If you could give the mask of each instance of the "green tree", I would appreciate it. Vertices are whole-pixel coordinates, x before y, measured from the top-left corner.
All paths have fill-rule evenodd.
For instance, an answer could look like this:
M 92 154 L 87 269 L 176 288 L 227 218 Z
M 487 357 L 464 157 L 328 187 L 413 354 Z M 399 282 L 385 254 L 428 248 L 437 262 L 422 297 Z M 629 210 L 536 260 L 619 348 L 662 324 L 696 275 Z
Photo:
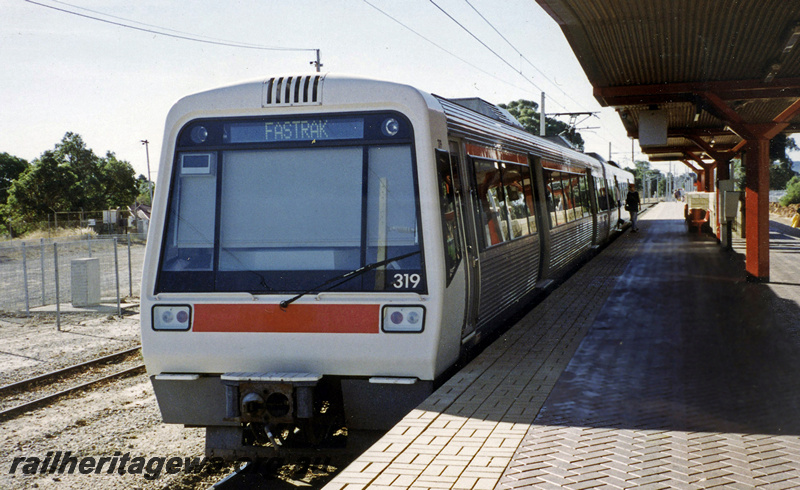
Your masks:
M 499 107 L 507 110 L 520 122 L 527 131 L 535 134 L 539 134 L 540 122 L 540 114 L 538 111 L 538 104 L 529 100 L 520 99 L 506 104 L 500 104 Z
M 102 160 L 99 169 L 99 175 L 102 186 L 104 207 L 110 209 L 120 207 L 124 208 L 134 203 L 138 193 L 138 184 L 135 176 L 135 172 L 131 165 L 125 161 L 118 160 L 113 152 L 107 152 L 106 158 Z
M 79 187 L 77 176 L 68 165 L 62 163 L 54 151 L 47 151 L 32 164 L 11 186 L 6 207 L 15 226 L 21 226 L 23 222 L 33 222 L 46 220 L 51 213 L 58 211 L 66 211 L 71 209 L 71 204 Z
M 770 164 L 769 168 L 770 180 L 770 190 L 785 190 L 788 183 L 797 173 L 792 168 L 792 161 L 788 156 L 788 152 L 800 149 L 793 138 L 781 133 L 776 136 L 770 141 L 769 152 Z M 740 158 L 732 159 L 731 170 L 733 177 L 736 182 L 737 189 L 744 190 L 747 182 L 745 167 Z
M 770 164 L 769 172 L 770 176 L 770 190 L 781 190 L 786 189 L 787 183 L 798 174 L 792 168 L 791 163 L 778 161 Z
M 133 168 L 128 162 L 117 159 L 113 152 L 108 152 L 105 158 L 99 158 L 85 144 L 79 135 L 68 132 L 53 150 L 46 151 L 26 169 L 11 186 L 5 211 L 16 226 L 20 227 L 23 222 L 30 223 L 47 220 L 52 213 L 71 211 L 95 211 L 132 205 L 138 191 L 138 186 Z
M 540 112 L 538 112 L 538 103 L 529 100 L 521 99 L 505 104 L 500 104 L 499 107 L 505 109 L 515 117 L 523 126 L 528 132 L 538 135 L 540 127 Z M 574 145 L 578 149 L 582 151 L 584 147 L 584 141 L 581 135 L 577 132 L 568 124 L 553 118 L 545 117 L 545 130 L 547 135 L 562 135 Z
M 735 190 L 743 191 L 746 187 L 746 175 L 744 166 L 741 158 L 734 158 L 731 162 L 731 175 L 735 182 Z
M 25 160 L 4 152 L 0 154 L 0 233 L 11 232 L 13 236 L 13 231 L 9 225 L 10 213 L 7 203 L 10 190 L 13 184 L 29 167 L 29 163 Z
M 650 162 L 646 161 L 634 161 L 635 168 L 625 168 L 634 174 L 635 183 L 639 192 L 642 197 L 649 197 L 658 192 L 663 194 L 665 183 L 665 178 L 659 170 L 651 168 Z
M 149 206 L 152 206 L 151 199 L 151 185 L 152 187 L 152 192 L 155 192 L 155 188 L 154 184 L 149 181 L 144 175 L 140 174 L 137 180 L 138 194 L 136 198 L 136 202 Z
M 60 163 L 68 165 L 77 178 L 77 186 L 73 201 L 67 210 L 74 211 L 83 210 L 87 211 L 105 209 L 105 196 L 100 168 L 102 164 L 101 159 L 95 155 L 91 149 L 87 148 L 81 136 L 71 132 L 67 132 L 61 141 L 55 147 L 54 154 Z
M 16 157 L 4 152 L 0 154 L 0 206 L 6 203 L 11 186 L 16 179 L 30 166 L 26 160 Z
M 770 160 L 774 162 L 785 162 L 791 164 L 791 160 L 788 155 L 788 151 L 795 151 L 800 150 L 795 140 L 785 133 L 780 133 L 770 140 L 770 149 L 769 147 Z
M 789 181 L 798 174 L 792 168 L 792 161 L 788 155 L 788 151 L 795 151 L 800 149 L 797 145 L 794 139 L 783 133 L 780 133 L 770 140 L 769 153 L 771 163 L 770 168 L 770 189 L 775 190 L 781 190 L 785 189 Z

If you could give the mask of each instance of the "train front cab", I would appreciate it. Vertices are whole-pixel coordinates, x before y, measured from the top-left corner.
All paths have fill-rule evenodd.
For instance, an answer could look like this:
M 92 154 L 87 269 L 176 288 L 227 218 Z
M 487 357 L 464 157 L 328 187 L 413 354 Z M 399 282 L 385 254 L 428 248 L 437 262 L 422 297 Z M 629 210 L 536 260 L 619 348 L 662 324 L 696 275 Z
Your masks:
M 502 127 L 452 103 L 397 84 L 332 77 L 312 84 L 325 92 L 311 105 L 269 107 L 268 84 L 251 83 L 192 96 L 175 105 L 168 119 L 161 164 L 142 283 L 142 340 L 145 360 L 165 422 L 207 427 L 209 454 L 235 456 L 242 448 L 245 429 L 257 444 L 275 436 L 279 428 L 296 425 L 313 440 L 317 421 L 327 425 L 328 408 L 342 408 L 351 428 L 384 428 L 430 393 L 436 379 L 456 362 L 463 346 L 476 342 L 526 303 L 541 282 L 562 273 L 589 248 L 597 233 L 592 214 L 591 163 L 573 151 L 568 154 L 518 129 Z
M 143 285 L 142 337 L 145 358 L 164 422 L 207 427 L 209 453 L 229 457 L 240 454 L 244 427 L 256 428 L 255 443 L 278 433 L 277 428 L 314 420 L 324 424 L 328 406 L 343 405 L 349 428 L 385 428 L 431 392 L 434 379 L 456 361 L 459 353 L 465 275 L 460 258 L 448 245 L 449 214 L 435 197 L 439 178 L 433 161 L 436 138 L 446 140 L 443 118 L 429 109 L 429 100 L 412 89 L 388 83 L 368 112 L 343 112 L 334 104 L 339 93 L 356 99 L 379 92 L 374 83 L 326 81 L 328 106 L 300 116 L 280 115 L 289 109 L 263 115 L 260 85 L 236 87 L 244 101 L 253 94 L 255 105 L 235 117 L 208 117 L 193 107 L 209 104 L 203 93 L 176 106 L 168 123 L 165 147 L 152 229 L 163 233 L 150 236 Z M 219 103 L 221 92 L 207 98 Z

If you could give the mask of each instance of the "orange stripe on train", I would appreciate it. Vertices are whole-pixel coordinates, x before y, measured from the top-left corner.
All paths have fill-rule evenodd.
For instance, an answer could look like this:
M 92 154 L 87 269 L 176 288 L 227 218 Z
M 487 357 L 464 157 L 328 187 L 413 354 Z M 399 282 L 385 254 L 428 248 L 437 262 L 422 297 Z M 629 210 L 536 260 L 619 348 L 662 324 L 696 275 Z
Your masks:
M 284 309 L 277 305 L 239 304 L 199 304 L 194 306 L 193 332 L 271 332 L 294 333 L 378 333 L 380 322 L 380 305 L 317 305 L 293 304 Z

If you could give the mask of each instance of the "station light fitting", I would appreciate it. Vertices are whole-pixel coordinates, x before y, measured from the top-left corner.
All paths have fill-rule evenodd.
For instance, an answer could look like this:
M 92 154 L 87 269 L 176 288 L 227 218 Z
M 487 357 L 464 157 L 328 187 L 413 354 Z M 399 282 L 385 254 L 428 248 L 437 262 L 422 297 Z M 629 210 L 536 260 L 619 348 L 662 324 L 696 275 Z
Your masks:
M 781 66 L 779 63 L 774 63 L 772 64 L 771 64 L 768 72 L 764 79 L 764 83 L 771 83 L 780 70 Z
M 789 53 L 794 47 L 800 39 L 800 24 L 794 26 L 790 33 L 789 38 L 788 38 L 784 47 L 783 52 L 785 54 Z

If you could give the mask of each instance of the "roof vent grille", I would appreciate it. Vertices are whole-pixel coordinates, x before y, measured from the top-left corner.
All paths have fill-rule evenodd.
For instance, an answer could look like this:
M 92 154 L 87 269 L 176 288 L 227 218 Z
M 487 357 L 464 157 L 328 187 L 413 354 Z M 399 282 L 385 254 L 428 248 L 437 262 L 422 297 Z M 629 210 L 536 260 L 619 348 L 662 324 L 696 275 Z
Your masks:
M 512 115 L 508 111 L 482 99 L 478 98 L 460 98 L 458 99 L 448 99 L 452 102 L 461 106 L 482 114 L 500 122 L 520 128 L 523 128 L 522 124 Z
M 324 77 L 320 75 L 307 75 L 309 76 L 285 77 L 272 78 L 264 83 L 263 94 L 263 107 L 274 106 L 317 105 L 322 105 L 322 84 Z

